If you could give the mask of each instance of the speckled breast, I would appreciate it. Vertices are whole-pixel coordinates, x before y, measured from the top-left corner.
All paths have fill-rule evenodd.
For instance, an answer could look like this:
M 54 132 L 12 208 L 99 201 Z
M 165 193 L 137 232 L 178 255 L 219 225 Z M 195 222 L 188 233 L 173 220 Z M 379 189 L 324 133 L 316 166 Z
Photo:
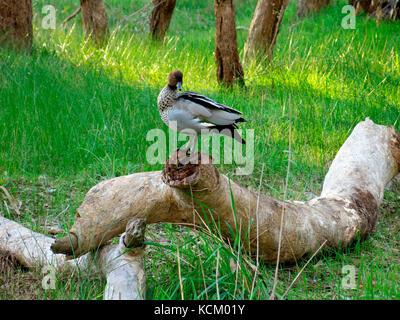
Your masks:
M 172 90 L 166 86 L 160 93 L 157 100 L 158 107 L 161 119 L 167 126 L 169 122 L 168 119 L 169 119 L 168 114 L 172 107 L 176 99 L 176 92 Z
M 163 110 L 159 110 L 160 114 L 160 116 L 163 122 L 168 126 L 168 115 L 169 109 L 165 109 Z

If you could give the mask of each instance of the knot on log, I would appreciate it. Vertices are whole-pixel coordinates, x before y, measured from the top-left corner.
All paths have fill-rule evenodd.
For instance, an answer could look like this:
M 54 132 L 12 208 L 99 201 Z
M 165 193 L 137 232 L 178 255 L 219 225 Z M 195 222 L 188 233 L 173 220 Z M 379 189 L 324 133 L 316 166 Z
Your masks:
M 146 223 L 146 219 L 133 218 L 133 219 L 129 221 L 126 227 L 126 230 L 123 236 L 123 244 L 128 248 L 135 248 L 143 246 L 144 239 L 145 235 Z
M 198 151 L 195 155 L 187 156 L 185 152 L 178 150 L 168 158 L 164 166 L 162 173 L 162 181 L 170 187 L 179 188 L 187 188 L 196 186 L 197 191 L 202 191 L 206 190 L 211 191 L 217 187 L 219 183 L 219 171 L 213 166 L 213 158 L 209 155 Z

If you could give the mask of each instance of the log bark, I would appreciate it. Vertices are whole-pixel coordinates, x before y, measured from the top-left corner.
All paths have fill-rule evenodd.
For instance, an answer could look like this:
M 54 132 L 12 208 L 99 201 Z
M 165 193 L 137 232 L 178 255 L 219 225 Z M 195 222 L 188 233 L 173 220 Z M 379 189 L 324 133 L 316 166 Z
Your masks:
M 317 12 L 321 10 L 323 8 L 327 6 L 331 3 L 331 0 L 298 0 L 297 2 L 297 6 L 296 15 L 299 17 L 303 17 L 307 15 L 308 13 L 313 12 Z
M 104 43 L 107 39 L 108 35 L 108 26 L 107 15 L 104 4 L 104 0 L 80 0 L 82 16 L 82 20 L 85 31 L 86 38 L 94 39 L 94 42 L 100 45 Z
M 150 25 L 150 33 L 153 38 L 159 41 L 163 39 L 169 27 L 174 9 L 176 4 L 176 0 L 153 0 L 153 8 L 151 16 Z
M 215 46 L 216 70 L 217 80 L 225 85 L 232 86 L 234 82 L 236 82 L 243 86 L 244 82 L 244 73 L 240 61 L 238 52 L 235 19 L 235 10 L 233 0 L 215 0 L 214 3 L 216 25 Z
M 284 215 L 282 228 L 283 234 L 280 255 L 280 262 L 291 262 L 315 251 L 326 241 L 325 247 L 337 248 L 346 246 L 359 236 L 363 238 L 369 233 L 374 231 L 378 216 L 378 209 L 382 201 L 384 188 L 399 171 L 400 165 L 400 135 L 391 127 L 377 125 L 367 118 L 356 126 L 337 154 L 325 178 L 321 195 L 309 201 L 284 201 L 261 195 L 259 199 L 257 194 L 231 181 L 211 164 L 207 155 L 201 154 L 199 164 L 176 165 L 176 158 L 183 155 L 173 154 L 163 171 L 137 173 L 119 177 L 99 183 L 88 192 L 82 204 L 78 209 L 76 220 L 70 231 L 71 236 L 76 238 L 77 247 L 65 249 L 70 242 L 68 237 L 56 241 L 52 247 L 55 252 L 68 254 L 73 251 L 79 255 L 97 247 L 109 239 L 123 232 L 127 223 L 133 218 L 145 218 L 148 223 L 168 222 L 185 224 L 194 227 L 204 225 L 205 221 L 217 221 L 223 238 L 231 238 L 231 230 L 236 234 L 244 235 L 248 234 L 251 250 L 256 252 L 258 242 L 260 256 L 268 263 L 276 262 L 277 257 L 281 216 Z M 234 212 L 231 195 L 234 200 Z
M 45 235 L 30 230 L 13 221 L 0 216 L 0 252 L 6 253 L 17 259 L 19 263 L 28 268 L 39 270 L 53 270 L 58 273 L 71 274 L 78 272 L 82 275 L 89 275 L 99 271 L 107 280 L 104 296 L 104 300 L 138 300 L 143 298 L 145 293 L 145 278 L 143 266 L 143 246 L 139 246 L 138 243 L 143 237 L 145 225 L 142 220 L 131 220 L 130 227 L 121 237 L 118 245 L 106 245 L 97 251 L 88 253 L 76 259 L 68 260 L 66 256 L 61 254 L 54 254 L 50 248 L 55 240 Z M 125 244 L 124 238 L 129 237 L 137 245 L 132 249 Z
M 33 31 L 32 22 L 32 0 L 0 0 L 0 43 L 4 43 L 19 48 L 25 48 L 30 49 L 32 46 Z
M 244 62 L 247 62 L 251 58 L 262 56 L 272 57 L 273 50 L 275 46 L 276 40 L 284 12 L 288 4 L 289 0 L 259 0 L 253 16 L 244 50 Z

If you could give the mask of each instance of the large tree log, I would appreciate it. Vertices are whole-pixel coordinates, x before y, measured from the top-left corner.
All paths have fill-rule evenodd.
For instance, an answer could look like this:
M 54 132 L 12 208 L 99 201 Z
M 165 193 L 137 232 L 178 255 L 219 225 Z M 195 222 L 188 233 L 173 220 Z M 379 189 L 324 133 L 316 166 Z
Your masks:
M 108 36 L 108 26 L 107 15 L 104 4 L 104 0 L 80 0 L 82 16 L 82 20 L 85 31 L 86 38 L 91 38 L 98 44 L 103 44 L 106 40 Z
M 45 276 L 50 269 L 57 273 L 71 274 L 78 271 L 82 275 L 89 275 L 99 271 L 104 275 L 107 280 L 104 296 L 104 300 L 135 300 L 142 299 L 145 293 L 145 278 L 143 266 L 143 249 L 142 245 L 145 225 L 143 220 L 134 219 L 128 224 L 126 232 L 120 237 L 120 241 L 118 245 L 105 245 L 99 251 L 88 253 L 76 259 L 68 260 L 66 256 L 61 254 L 54 254 L 50 248 L 55 240 L 42 234 L 30 230 L 13 221 L 0 216 L 0 252 L 9 254 L 17 259 L 20 264 L 32 269 L 42 270 L 47 270 L 44 274 Z M 127 244 L 126 238 L 129 238 L 130 245 Z
M 321 10 L 323 8 L 327 6 L 331 3 L 331 0 L 298 0 L 297 2 L 297 6 L 296 15 L 299 17 L 303 17 L 307 15 L 308 13 L 313 12 L 317 12 Z
M 32 45 L 33 30 L 32 23 L 32 0 L 0 0 L 0 44 L 4 42 L 11 46 L 22 47 L 30 49 Z
M 400 136 L 392 127 L 380 126 L 368 119 L 356 126 L 334 159 L 325 179 L 321 196 L 306 202 L 298 201 L 282 201 L 261 195 L 258 200 L 257 194 L 231 181 L 211 164 L 207 155 L 202 155 L 199 165 L 189 164 L 185 166 L 176 165 L 176 154 L 170 158 L 163 172 L 145 172 L 119 177 L 99 183 L 88 192 L 82 204 L 79 208 L 75 223 L 69 232 L 76 241 L 73 249 L 69 237 L 57 240 L 53 246 L 55 252 L 70 254 L 74 250 L 76 254 L 83 254 L 122 232 L 130 218 L 146 218 L 148 223 L 169 222 L 195 226 L 202 225 L 204 221 L 218 220 L 222 235 L 227 238 L 231 237 L 231 228 L 235 234 L 245 235 L 249 229 L 248 235 L 251 243 L 251 250 L 256 251 L 258 242 L 260 255 L 266 262 L 273 263 L 277 258 L 281 218 L 284 213 L 282 230 L 283 235 L 279 261 L 293 261 L 313 252 L 326 240 L 326 247 L 335 248 L 346 246 L 359 236 L 363 238 L 370 232 L 374 231 L 385 186 L 399 172 L 400 162 Z M 201 211 L 209 207 L 204 216 Z M 235 214 L 233 210 L 232 196 L 234 200 Z
M 242 85 L 244 82 L 244 73 L 240 61 L 238 52 L 235 19 L 235 10 L 233 0 L 215 0 L 214 3 L 216 25 L 215 46 L 215 53 L 217 73 L 216 73 L 218 81 L 229 86 L 236 82 Z
M 284 12 L 288 4 L 288 0 L 259 0 L 252 19 L 244 52 L 244 61 L 247 62 L 249 58 L 267 55 L 270 59 L 272 56 L 273 50 L 275 46 L 276 40 Z
M 151 16 L 150 25 L 150 33 L 153 38 L 157 40 L 162 40 L 164 37 L 169 27 L 173 12 L 176 4 L 176 0 L 152 0 L 153 4 L 153 8 Z

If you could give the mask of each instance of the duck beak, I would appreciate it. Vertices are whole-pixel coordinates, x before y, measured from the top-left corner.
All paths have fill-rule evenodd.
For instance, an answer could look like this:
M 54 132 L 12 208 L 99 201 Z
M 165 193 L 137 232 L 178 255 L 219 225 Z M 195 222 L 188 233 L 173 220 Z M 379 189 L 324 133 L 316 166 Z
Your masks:
M 178 90 L 181 91 L 182 89 L 182 82 L 178 82 L 177 85 Z

